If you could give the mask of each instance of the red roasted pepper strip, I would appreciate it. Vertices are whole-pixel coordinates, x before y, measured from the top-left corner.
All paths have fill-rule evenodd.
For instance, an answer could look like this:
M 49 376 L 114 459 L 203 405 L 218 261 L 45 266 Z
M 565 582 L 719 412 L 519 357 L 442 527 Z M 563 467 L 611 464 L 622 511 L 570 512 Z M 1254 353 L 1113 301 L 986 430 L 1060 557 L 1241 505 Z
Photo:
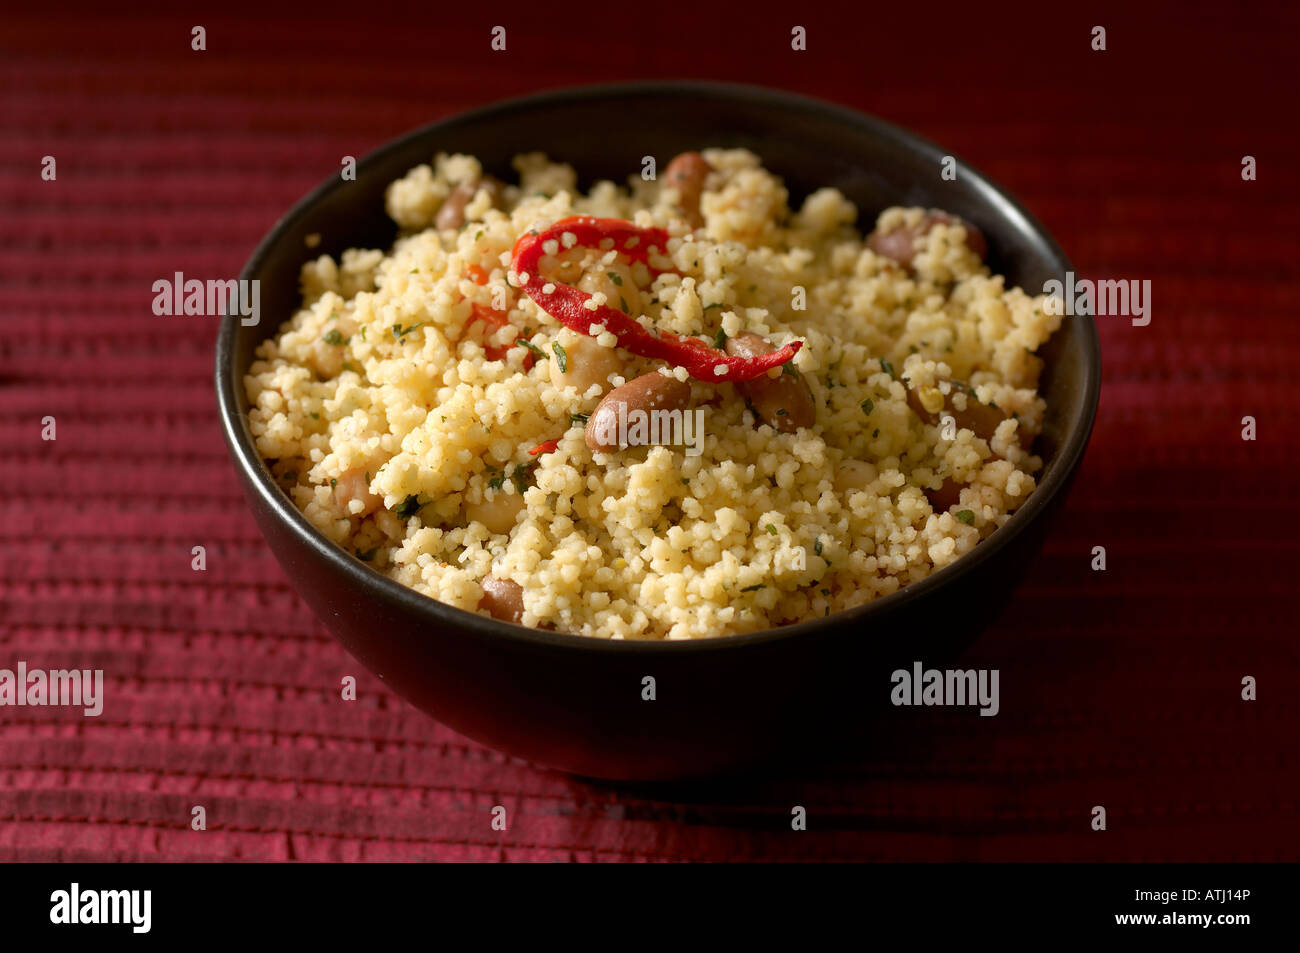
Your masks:
M 558 446 L 558 440 L 549 440 L 529 450 L 528 453 L 531 456 L 536 456 L 543 453 L 550 453 L 555 451 Z
M 606 304 L 592 310 L 585 305 L 593 296 L 570 285 L 547 279 L 539 269 L 544 243 L 553 239 L 563 245 L 561 237 L 566 231 L 577 237 L 576 245 L 598 247 L 602 241 L 613 239 L 613 248 L 635 261 L 645 262 L 652 246 L 665 255 L 669 236 L 664 229 L 639 227 L 625 220 L 575 216 L 558 221 L 547 230 L 522 236 L 514 246 L 512 268 L 518 277 L 528 276 L 521 288 L 541 308 L 568 328 L 591 337 L 591 326 L 598 323 L 617 337 L 619 346 L 639 356 L 660 360 L 685 368 L 692 377 L 704 381 L 748 381 L 790 361 L 803 344 L 796 341 L 770 353 L 753 357 L 734 357 L 697 339 L 665 331 L 649 332 L 633 318 Z M 549 285 L 553 291 L 542 290 Z

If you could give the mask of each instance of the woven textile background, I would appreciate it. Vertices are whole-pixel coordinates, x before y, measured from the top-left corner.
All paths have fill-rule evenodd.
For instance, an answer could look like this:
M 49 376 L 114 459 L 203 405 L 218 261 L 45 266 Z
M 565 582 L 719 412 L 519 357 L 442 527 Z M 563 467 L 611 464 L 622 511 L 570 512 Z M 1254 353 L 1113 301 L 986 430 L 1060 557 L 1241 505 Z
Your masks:
M 804 9 L 724 15 L 635 5 L 565 16 L 489 5 L 350 8 L 110 15 L 104 6 L 23 8 L 0 21 L 0 667 L 103 668 L 108 702 L 99 719 L 56 708 L 0 708 L 0 859 L 152 860 L 1295 859 L 1300 852 L 1300 653 L 1296 650 L 1298 261 L 1300 257 L 1296 37 L 1300 7 L 1177 3 L 1136 13 L 1122 5 L 1056 14 L 1041 6 L 946 15 L 914 5 L 863 6 L 854 18 Z M 665 790 L 589 783 L 505 757 L 456 735 L 406 705 L 350 659 L 297 598 L 251 522 L 217 427 L 211 378 L 216 319 L 154 317 L 151 283 L 167 276 L 233 277 L 275 219 L 349 155 L 359 156 L 412 126 L 512 95 L 563 85 L 651 77 L 751 81 L 827 98 L 883 117 L 939 142 L 1011 190 L 1051 230 L 1084 275 L 1152 281 L 1152 324 L 1102 317 L 1103 393 L 1092 444 L 1061 522 L 1010 608 L 970 653 L 970 664 L 1001 669 L 1002 714 L 992 719 L 955 709 L 906 712 L 867 753 L 806 773 Z M 342 675 L 358 676 L 359 701 L 337 700 Z M 489 50 L 489 30 L 507 26 L 508 52 Z M 192 804 L 206 806 L 209 830 L 189 830 Z M 808 808 L 809 830 L 790 831 L 791 806 Z M 808 51 L 790 50 L 791 25 L 807 27 Z M 208 571 L 190 570 L 193 545 L 207 546 Z M 1090 830 L 1092 806 L 1108 808 L 1108 830 Z M 190 50 L 191 25 L 207 29 L 207 51 Z M 508 808 L 509 830 L 491 830 L 490 809 Z M 1089 569 L 1095 545 L 1107 547 L 1107 572 Z M 1244 676 L 1258 679 L 1258 701 L 1240 699 Z M 1107 50 L 1089 48 L 1095 24 L 1107 27 Z M 1240 439 L 1244 415 L 1257 418 L 1258 440 Z M 1242 181 L 1243 156 L 1256 157 L 1258 180 Z M 57 418 L 57 441 L 41 440 L 43 417 Z M 45 155 L 57 157 L 57 180 L 40 178 Z

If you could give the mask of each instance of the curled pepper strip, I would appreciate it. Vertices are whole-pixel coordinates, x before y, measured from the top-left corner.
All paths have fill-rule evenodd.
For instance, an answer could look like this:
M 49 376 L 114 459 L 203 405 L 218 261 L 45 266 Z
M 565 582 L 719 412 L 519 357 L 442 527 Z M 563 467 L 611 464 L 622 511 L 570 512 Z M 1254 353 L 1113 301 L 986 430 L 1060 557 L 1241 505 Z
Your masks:
M 619 340 L 617 345 L 637 355 L 684 367 L 693 378 L 704 381 L 748 381 L 790 361 L 803 344 L 795 341 L 771 353 L 749 357 L 732 356 L 693 337 L 685 337 L 666 331 L 648 331 L 634 319 L 607 304 L 592 309 L 586 306 L 593 296 L 570 285 L 550 280 L 539 273 L 544 243 L 554 240 L 563 247 L 562 237 L 567 231 L 576 237 L 575 246 L 597 246 L 612 239 L 612 248 L 635 261 L 646 263 L 652 246 L 665 254 L 669 237 L 664 229 L 639 227 L 625 220 L 576 216 L 562 219 L 545 230 L 520 237 L 513 250 L 512 269 L 519 278 L 527 277 L 521 288 L 542 309 L 570 329 L 590 337 L 592 324 L 602 325 Z

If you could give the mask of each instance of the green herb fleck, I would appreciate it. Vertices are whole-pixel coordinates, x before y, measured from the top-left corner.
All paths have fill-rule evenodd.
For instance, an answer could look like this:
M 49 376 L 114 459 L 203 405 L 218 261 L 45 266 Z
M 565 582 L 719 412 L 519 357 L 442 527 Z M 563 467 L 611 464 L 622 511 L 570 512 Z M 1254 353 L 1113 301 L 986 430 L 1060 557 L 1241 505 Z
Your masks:
M 537 460 L 529 464 L 517 464 L 511 474 L 511 479 L 514 483 L 517 490 L 521 495 L 528 489 L 533 468 L 537 465 Z
M 337 484 L 337 478 L 331 478 L 330 483 L 331 489 L 336 488 Z
M 379 548 L 378 546 L 366 551 L 357 550 L 356 555 L 361 559 L 365 561 L 371 561 L 376 554 Z
M 623 283 L 622 278 L 617 273 L 611 272 L 606 273 L 614 285 L 621 287 Z
M 970 510 L 961 510 L 954 514 L 958 520 L 968 525 L 973 525 L 975 520 L 975 514 Z
M 713 344 L 714 348 L 721 351 L 724 347 L 728 337 L 724 330 L 720 328 L 715 336 Z
M 891 362 L 885 359 L 881 359 L 880 362 L 882 370 L 889 374 L 891 378 L 895 377 L 895 373 L 894 368 Z
M 539 347 L 524 337 L 519 337 L 515 340 L 515 344 L 525 347 L 530 351 L 540 360 L 544 360 L 548 359 L 548 355 Z
M 777 535 L 778 531 L 775 525 L 771 524 L 767 524 L 766 528 L 768 533 L 772 535 Z
M 766 584 L 759 584 L 743 588 L 739 591 L 744 592 L 750 592 L 760 590 L 766 588 Z
M 408 519 L 416 514 L 423 504 L 418 500 L 418 495 L 413 494 L 409 496 L 393 510 L 394 514 L 402 519 Z
M 814 551 L 815 555 L 821 556 L 823 549 L 823 545 L 819 537 L 817 537 L 814 542 Z
M 589 419 L 589 415 L 585 414 L 576 414 L 570 413 L 570 420 L 571 424 L 581 425 L 585 426 Z
M 552 343 L 552 349 L 556 356 L 557 364 L 561 373 L 567 372 L 567 355 L 564 349 L 558 341 Z
M 868 398 L 861 403 L 861 407 L 865 414 L 870 415 L 874 409 L 874 402 L 872 399 Z
M 405 328 L 399 323 L 393 325 L 391 329 L 394 339 L 401 341 L 407 335 L 423 325 L 423 321 Z
M 874 428 L 872 435 L 873 439 L 877 438 L 878 437 L 880 432 L 878 428 L 876 428 L 875 430 Z
M 324 335 L 323 340 L 328 344 L 335 346 L 341 346 L 345 343 L 338 329 L 331 329 L 328 333 Z

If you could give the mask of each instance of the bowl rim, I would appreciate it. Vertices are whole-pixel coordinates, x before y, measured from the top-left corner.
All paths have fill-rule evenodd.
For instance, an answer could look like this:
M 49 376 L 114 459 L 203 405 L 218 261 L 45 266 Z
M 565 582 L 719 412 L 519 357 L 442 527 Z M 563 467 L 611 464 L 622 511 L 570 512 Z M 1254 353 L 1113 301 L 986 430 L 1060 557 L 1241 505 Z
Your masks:
M 903 589 L 831 615 L 749 633 L 684 640 L 618 640 L 556 632 L 507 623 L 447 604 L 415 591 L 363 563 L 319 532 L 277 486 L 256 448 L 245 418 L 239 412 L 237 391 L 244 383 L 234 375 L 235 342 L 241 327 L 236 315 L 223 316 L 215 350 L 215 379 L 220 426 L 233 459 L 245 482 L 298 540 L 355 583 L 361 596 L 389 602 L 429 622 L 433 638 L 438 626 L 452 626 L 481 640 L 503 639 L 570 652 L 687 653 L 733 651 L 863 625 L 941 591 L 993 558 L 1025 530 L 1066 486 L 1080 464 L 1094 424 L 1100 393 L 1100 348 L 1095 320 L 1089 315 L 1076 315 L 1087 369 L 1081 414 L 1070 422 L 1070 428 L 1050 471 L 1006 524 L 958 560 Z M 622 83 L 559 87 L 466 110 L 423 125 L 392 138 L 356 161 L 357 177 L 391 153 L 464 122 L 504 117 L 543 105 L 649 95 L 672 98 L 727 97 L 754 104 L 809 111 L 835 123 L 851 125 L 938 163 L 945 156 L 954 156 L 980 201 L 1037 238 L 1065 273 L 1073 267 L 1050 233 L 1013 197 L 956 154 L 898 126 L 852 108 L 785 90 L 755 85 L 693 80 L 636 80 Z M 243 267 L 239 278 L 249 280 L 294 223 L 325 195 L 346 185 L 335 172 L 294 204 L 267 232 Z

